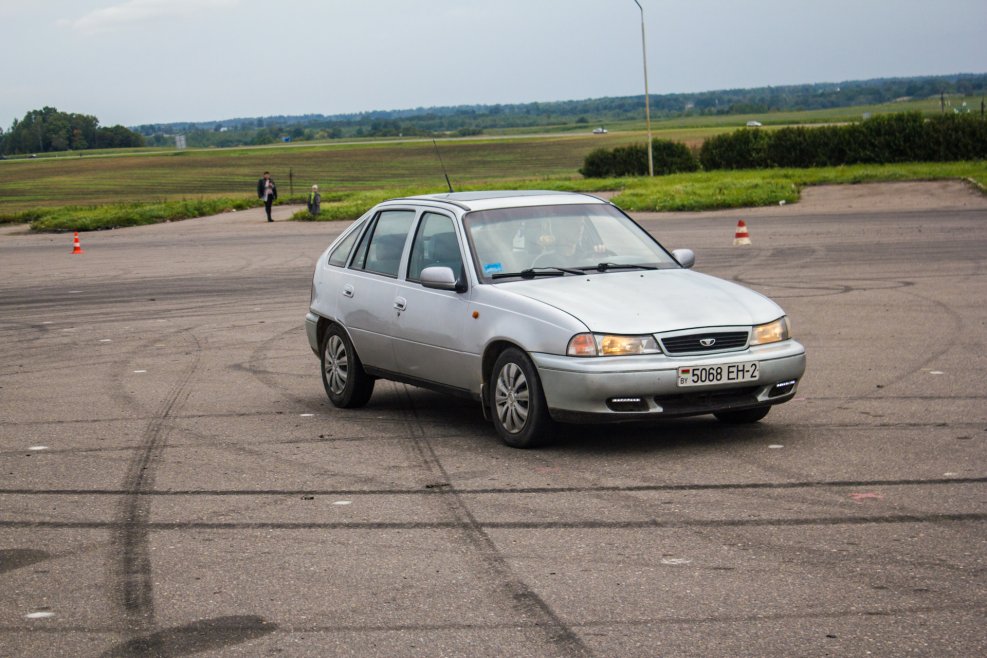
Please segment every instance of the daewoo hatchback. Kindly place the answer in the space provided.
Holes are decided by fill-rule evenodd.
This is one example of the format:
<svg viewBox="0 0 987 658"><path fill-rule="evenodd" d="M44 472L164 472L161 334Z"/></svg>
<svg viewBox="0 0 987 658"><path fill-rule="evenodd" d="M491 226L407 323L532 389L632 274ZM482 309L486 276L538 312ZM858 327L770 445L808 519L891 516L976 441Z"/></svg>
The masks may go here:
<svg viewBox="0 0 987 658"><path fill-rule="evenodd" d="M336 407L356 408L369 402L376 379L388 379L475 398L504 441L513 447L532 447L548 439L555 422L613 422L708 414L731 423L757 422L775 405L792 399L805 367L804 347L793 339L784 310L764 296L733 283L692 271L694 253L686 248L670 252L613 204L588 195L550 192L476 192L419 196L382 202L352 224L317 260L306 327L309 343L321 362L322 379L329 399Z"/></svg>

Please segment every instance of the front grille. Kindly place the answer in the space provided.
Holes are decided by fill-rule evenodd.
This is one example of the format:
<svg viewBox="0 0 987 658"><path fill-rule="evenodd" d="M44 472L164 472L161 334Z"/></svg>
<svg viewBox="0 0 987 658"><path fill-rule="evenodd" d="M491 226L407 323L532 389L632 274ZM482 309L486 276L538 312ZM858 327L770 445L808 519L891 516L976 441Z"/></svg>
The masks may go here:
<svg viewBox="0 0 987 658"><path fill-rule="evenodd" d="M724 410L734 407L745 407L753 405L758 402L756 394L759 386L751 386L742 388L668 395L655 397L655 402L662 408L664 413L670 415L685 414L708 413L714 410Z"/></svg>
<svg viewBox="0 0 987 658"><path fill-rule="evenodd" d="M732 331L730 332L708 332L660 338L664 350L669 354L696 353L712 352L743 348L747 345L748 337L748 331ZM714 341L709 345L704 345L703 341Z"/></svg>

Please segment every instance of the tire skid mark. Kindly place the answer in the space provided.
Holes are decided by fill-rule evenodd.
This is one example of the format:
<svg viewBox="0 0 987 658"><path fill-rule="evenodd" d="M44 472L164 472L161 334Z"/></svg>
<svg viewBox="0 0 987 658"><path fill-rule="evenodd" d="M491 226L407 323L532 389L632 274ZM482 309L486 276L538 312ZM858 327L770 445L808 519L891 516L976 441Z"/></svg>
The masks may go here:
<svg viewBox="0 0 987 658"><path fill-rule="evenodd" d="M856 422L850 421L839 422L823 420L799 422L800 427L822 429L857 430L865 431L877 428L920 429L933 429L947 427L942 421L913 422L909 421ZM6 427L37 427L80 426L147 421L150 417L114 416L110 417L75 420L55 420L3 421ZM292 438L253 442L253 445L267 445L317 443L340 441L386 442L407 439L403 435L392 432L385 436L344 435L313 439ZM283 416L284 412L274 411L174 414L170 416L174 422L232 418L258 418ZM937 396L905 395L871 395L876 399L887 402L902 401L937 401L960 402L982 401L987 403L987 396L975 395ZM64 449L60 452L96 452L126 450L123 446L122 447ZM985 424L974 421L955 421L948 424L949 428L981 428ZM812 401L846 403L847 397L812 395ZM360 414L359 410L349 410L344 418L357 422L362 422L369 419L369 414ZM382 424L404 424L395 417L374 415L373 420ZM462 431L444 431L433 436L444 438L464 435ZM375 413L392 413L393 409L377 406ZM664 428L671 431L680 425L669 425ZM654 427L661 428L660 421L655 421ZM681 419L667 419L671 423ZM477 410L478 419L481 413Z"/></svg>
<svg viewBox="0 0 987 658"><path fill-rule="evenodd" d="M947 487L987 483L987 477L957 477L949 478L886 480L814 480L775 482L669 484L557 486L531 487L499 487L455 489L458 496L503 495L547 495L573 493L579 494L628 492L632 493L726 491L737 492L763 490L818 490L842 488L878 487L943 486ZM275 489L173 489L145 491L139 495L165 497L206 496L212 497L295 496L305 495L332 496L427 496L448 495L447 487L426 489L390 488L375 489L325 489L319 488ZM48 489L2 488L0 495L117 496L127 494L121 489Z"/></svg>
<svg viewBox="0 0 987 658"><path fill-rule="evenodd" d="M462 497L451 483L449 475L435 451L426 434L424 426L407 385L399 385L406 405L405 411L409 430L408 434L412 436L411 447L431 478L449 485L441 498L453 519L451 526L460 531L465 541L482 559L486 569L496 582L496 587L508 596L512 605L522 616L521 623L533 621L537 627L545 632L551 645L563 656L593 656L592 652L571 628L562 621L546 602L519 577L513 571L491 538L484 525L477 520Z"/></svg>
<svg viewBox="0 0 987 658"><path fill-rule="evenodd" d="M282 464L295 472L304 471L321 479L344 473L327 472L326 467L323 463L305 458L280 456L270 450L270 446L298 444L304 442L298 440L263 442L246 445L242 443L219 439L214 435L185 427L174 428L185 435L196 438L196 447L210 446L227 454L233 454L263 462L272 468ZM394 490L392 481L386 477L386 473L379 478L366 474L361 476L361 481L369 485L377 486L384 495L391 495ZM293 491L287 490L274 496L275 500L257 504L250 508L255 511L282 504L283 498L307 495L308 489L296 495ZM405 443L416 436L391 435L385 441ZM155 496L164 492L153 490L140 494L146 496ZM315 443L332 443L337 439L317 439ZM406 426L404 420L394 420ZM182 447L179 443L171 447ZM250 493L245 493L245 497L251 497ZM426 488L425 493L433 493ZM236 491L250 492L244 489Z"/></svg>
<svg viewBox="0 0 987 658"><path fill-rule="evenodd" d="M953 349L957 346L957 336L961 334L966 321L960 313L939 299L913 291L901 291L906 295L918 299L940 309L953 323L949 328L948 339L934 341L934 348L926 352L927 356L905 375L910 375L918 372ZM891 381L885 382L885 387L901 380L900 376ZM872 393L863 397L878 397Z"/></svg>
<svg viewBox="0 0 987 658"><path fill-rule="evenodd" d="M46 347L42 350L36 351L18 350L19 360L45 365L32 368L18 368L14 370L0 370L0 377L11 377L28 375L51 374L52 366L63 367L64 359L44 360L51 357L52 347ZM75 364L82 364L89 368L100 366L120 366L125 360L115 356L101 357L75 360ZM67 348L73 350L78 348L77 344ZM61 421L65 423L74 421Z"/></svg>
<svg viewBox="0 0 987 658"><path fill-rule="evenodd" d="M804 299L822 297L836 296L850 293L856 290L851 286L835 284L831 285L816 284L804 285L780 284L772 282L764 283L744 278L739 275L732 276L732 281L754 290L760 290L766 287L788 290L788 293L772 293L770 298L787 299Z"/></svg>
<svg viewBox="0 0 987 658"><path fill-rule="evenodd" d="M734 615L724 614L708 617L664 616L653 618L630 618L580 622L578 627L588 629L616 629L667 624L704 626L713 623L739 623L793 620L828 619L868 619L880 616L919 615L925 616L945 612L987 612L987 605L952 604L931 606L859 607L830 611L814 611L748 615L738 614ZM298 635L309 634L418 632L487 630L492 631L508 631L520 628L535 628L531 624L509 622L501 623L459 624L455 623L437 624L351 624L347 625L293 624L290 629L282 629L282 632ZM56 627L30 626L31 633L44 634L78 633L103 634L115 632L113 627L90 625L67 625ZM0 625L0 633L24 632L26 625Z"/></svg>
<svg viewBox="0 0 987 658"><path fill-rule="evenodd" d="M231 364L230 368L246 372L267 388L287 398L297 406L312 411L324 411L326 404L325 399L321 398L319 402L313 402L317 397L308 395L302 396L294 394L284 388L283 382L278 378L285 376L280 373L272 373L262 366L262 362L267 358L268 354L278 342L291 335L297 335L300 330L298 326L293 326L276 334L265 340L253 350L245 363ZM315 367L312 372L318 374L319 368Z"/></svg>
<svg viewBox="0 0 987 658"><path fill-rule="evenodd" d="M267 441L247 444L222 438L187 425L184 421L195 420L202 418L216 418L253 416L277 418L285 418L281 411L268 411L249 413L201 414L183 415L172 409L168 416L169 430L194 438L196 447L211 447L224 452L262 461L270 465L281 464L296 470L301 469L321 477L325 476L325 466L317 462L304 461L297 458L283 457L271 452L270 446L313 442L317 443L330 442L334 439L318 439L309 441L291 440ZM252 364L263 360L272 346L285 337L297 333L299 328L294 326L265 340L251 352L246 365L236 363L224 367L248 373L269 389L287 398L302 408L317 412L324 413L327 402L312 402L316 398L295 396L286 391L277 378ZM370 482L386 487L388 481L375 479ZM273 502L260 504L257 509L279 504ZM387 439L372 439L377 440L395 441L400 439L390 435ZM393 422L404 425L404 420L396 417ZM145 497L154 493L149 490L140 492ZM362 441L369 439L358 438L351 440ZM106 450L120 450L120 448L110 448ZM176 449L184 444L175 444ZM122 396L129 395L123 391Z"/></svg>
<svg viewBox="0 0 987 658"><path fill-rule="evenodd" d="M967 525L978 536L984 531L982 526L987 520L987 513L975 512L955 513L889 514L868 516L778 517L710 519L689 518L685 515L666 515L679 517L663 521L653 518L635 520L531 521L500 521L476 522L476 529L518 530L637 530L761 528L846 527L868 525L903 525L926 524L941 528ZM252 530L280 530L289 531L322 530L344 531L389 530L462 530L465 526L460 520L441 521L195 521L182 520L152 522L145 524L148 531L225 530L231 531ZM0 520L0 528L20 528L119 530L130 524L110 521L64 521ZM538 600L553 620L558 617L511 572L499 552L494 548L495 556L486 551L483 556L488 562L503 561L504 584L521 583L521 591L509 591L516 603L524 604ZM752 543L763 543L761 534L751 535ZM567 630L559 620L553 626ZM521 612L531 612L529 605ZM537 625L546 628L544 621ZM443 499L456 498L454 494Z"/></svg>
<svg viewBox="0 0 987 658"><path fill-rule="evenodd" d="M917 292L912 286L904 285L894 291L898 293L919 300L940 310L943 316L949 318L951 324L948 328L948 337L945 329L939 334L943 337L933 342L933 348L922 353L926 356L913 366L901 373L880 383L880 388L869 390L865 392L855 394L852 399L855 402L887 398L881 393L904 379L921 371L930 364L957 347L957 338L961 333L966 321L960 313L942 301L931 296ZM842 399L835 398L839 401L846 402L846 398ZM969 275L964 278L969 278L975 275Z"/></svg>
<svg viewBox="0 0 987 658"><path fill-rule="evenodd" d="M121 368L119 374L111 379L112 388L109 392L111 399L122 409L136 412L131 415L113 419L125 421L146 421L151 424L162 420L162 410L174 392L172 388L163 403L151 408L126 389L124 381L130 377L128 368ZM194 368L197 368L202 348L200 341L191 333L194 327L182 327L178 328L162 326L148 328L142 335L141 340L130 346L124 354L123 362L132 362L148 350L147 345L163 345L172 341L191 338L191 342L194 347ZM152 353L152 358L164 356L185 358L188 354L185 348L177 347L165 351ZM177 409L172 408L169 413L168 420L175 421ZM181 372L179 382L186 378L186 369L192 367L190 363Z"/></svg>
<svg viewBox="0 0 987 658"><path fill-rule="evenodd" d="M745 274L750 271L757 272L762 272L764 263L770 262L774 270L784 265L797 262L802 263L823 257L824 253L822 247L782 247L768 250L758 250L753 256L749 256L735 271L731 278L733 282L755 290L759 290L760 283L747 278ZM772 293L771 298L811 298L845 294L853 290L849 287L841 284L801 285L788 283L788 287L799 294L777 295ZM763 284L773 287L780 287L778 281L773 280L769 283ZM732 257L725 261L730 264L736 264L736 259ZM811 255L805 256L806 250ZM803 257L796 258L796 254Z"/></svg>
<svg viewBox="0 0 987 658"><path fill-rule="evenodd" d="M964 532L955 528L956 523L981 523L987 521L987 514L977 512L965 513L932 513L908 507L898 509L892 514L858 517L842 515L801 518L746 518L712 519L697 517L686 510L674 512L664 511L655 517L655 501L645 500L634 494L645 492L669 492L725 489L751 497L751 507L757 509L755 502L762 497L775 495L778 490L795 489L809 489L814 497L834 505L846 501L843 489L864 486L895 486L920 485L918 480L887 481L883 483L875 481L802 481L800 486L790 480L778 483L769 482L745 485L667 485L657 484L611 488L588 485L583 493L612 507L619 505L650 521L591 522L578 527L588 530L610 528L617 530L676 529L688 532L695 540L688 543L700 546L725 547L732 553L735 546L755 547L776 557L779 564L787 564L793 561L791 544L779 542L763 532L763 528L812 527L933 523L939 531ZM833 560L830 550L798 546L797 551L801 555L810 554L820 560ZM749 462L768 472L782 472L791 476L794 472L784 469L770 468L754 459ZM834 577L851 581L858 576L843 575L844 571L834 570ZM950 479L936 479L933 484L958 484ZM972 478L972 484L987 481L983 478ZM571 524L561 524L570 529L577 524ZM901 565L913 563L902 559Z"/></svg>
<svg viewBox="0 0 987 658"><path fill-rule="evenodd" d="M188 328L180 332L190 337L196 346L193 357L181 373L177 382L158 408L143 433L139 450L130 461L122 488L126 494L119 508L120 527L115 530L113 541L119 560L115 567L116 607L122 611L123 629L136 655L165 656L165 648L155 637L154 585L149 544L151 498L144 494L154 490L155 469L165 447L168 434L171 430L170 415L187 400L190 394L189 385L198 367L201 355L201 345Z"/></svg>
<svg viewBox="0 0 987 658"><path fill-rule="evenodd" d="M261 296L240 298L236 301L227 301L223 298L216 298L196 304L189 304L182 298L165 298L161 296L153 297L154 293L147 293L138 300L129 299L114 303L112 311L109 307L104 311L88 310L88 307L67 308L64 303L53 303L48 307L34 309L34 315L41 318L53 317L58 319L58 326L52 325L51 329L74 323L109 325L115 323L151 322L164 319L178 319L185 321L200 318L205 318L215 321L218 312L223 310L240 311L249 304L262 305L266 308L294 308L298 305L292 301L272 300ZM154 306L148 306L147 302L153 300ZM140 320L133 319L140 314ZM139 313L133 310L139 307Z"/></svg>
<svg viewBox="0 0 987 658"><path fill-rule="evenodd" d="M6 347L18 346L18 353L23 346L31 345L47 337L51 330L51 325L42 324L38 322L31 322L4 320L0 320L0 335Z"/></svg>

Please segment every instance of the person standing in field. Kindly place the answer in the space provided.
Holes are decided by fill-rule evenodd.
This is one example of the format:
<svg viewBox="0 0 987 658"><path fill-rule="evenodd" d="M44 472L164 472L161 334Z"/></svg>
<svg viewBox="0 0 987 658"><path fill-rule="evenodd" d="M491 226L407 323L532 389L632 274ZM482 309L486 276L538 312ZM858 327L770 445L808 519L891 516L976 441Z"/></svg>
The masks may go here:
<svg viewBox="0 0 987 658"><path fill-rule="evenodd" d="M266 213L268 222L273 222L272 215L272 207L273 203L277 198L277 192L276 185L269 172L265 171L262 178L258 179L257 190L258 197L264 200Z"/></svg>
<svg viewBox="0 0 987 658"><path fill-rule="evenodd" d="M308 212L314 217L319 216L321 199L318 189L318 185L313 185L308 198Z"/></svg>

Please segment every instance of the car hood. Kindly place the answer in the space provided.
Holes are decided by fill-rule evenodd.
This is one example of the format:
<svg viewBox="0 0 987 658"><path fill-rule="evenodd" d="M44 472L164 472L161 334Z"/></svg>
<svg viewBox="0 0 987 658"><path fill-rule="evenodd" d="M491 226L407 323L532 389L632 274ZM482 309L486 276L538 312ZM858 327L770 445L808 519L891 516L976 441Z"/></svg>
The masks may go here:
<svg viewBox="0 0 987 658"><path fill-rule="evenodd" d="M546 278L502 284L510 287L511 292L553 306L579 319L590 331L626 334L647 334L701 327L761 324L774 320L784 314L779 306L764 296L737 284L689 270L671 269L651 271L633 271Z"/></svg>

